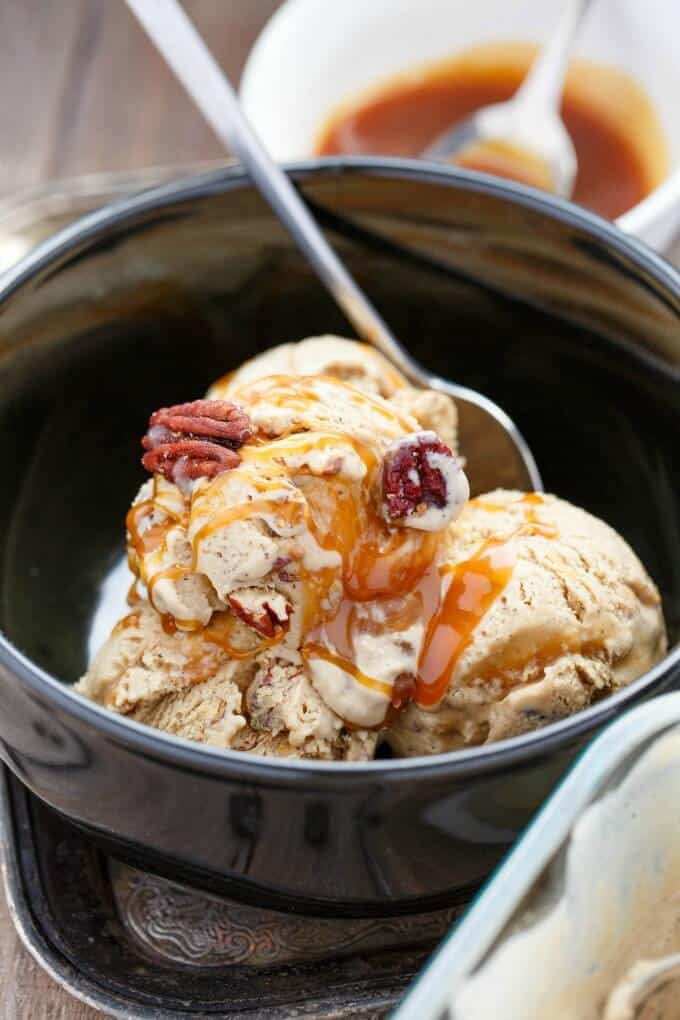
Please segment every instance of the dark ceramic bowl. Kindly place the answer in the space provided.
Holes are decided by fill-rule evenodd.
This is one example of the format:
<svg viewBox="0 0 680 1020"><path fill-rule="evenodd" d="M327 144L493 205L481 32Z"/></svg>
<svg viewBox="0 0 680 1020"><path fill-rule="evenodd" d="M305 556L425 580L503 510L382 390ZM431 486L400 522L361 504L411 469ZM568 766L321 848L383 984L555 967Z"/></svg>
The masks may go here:
<svg viewBox="0 0 680 1020"><path fill-rule="evenodd" d="M152 408L200 395L214 378L270 344L348 327L256 193L238 170L227 170L143 194L84 219L33 253L3 280L0 296L0 733L2 758L35 793L131 862L250 902L310 913L370 915L432 908L467 899L516 837L583 743L625 706L678 685L680 678L680 277L668 264L603 221L569 205L515 186L401 161L333 160L296 167L295 177L320 212L361 283L414 354L434 371L487 393L509 411L530 441L549 488L604 517L633 544L662 589L673 651L659 666L621 693L566 721L505 743L433 758L352 764L274 761L192 745L122 719L74 695L69 686L85 669L87 636L101 581L123 550L123 515L140 481L139 438Z"/></svg>

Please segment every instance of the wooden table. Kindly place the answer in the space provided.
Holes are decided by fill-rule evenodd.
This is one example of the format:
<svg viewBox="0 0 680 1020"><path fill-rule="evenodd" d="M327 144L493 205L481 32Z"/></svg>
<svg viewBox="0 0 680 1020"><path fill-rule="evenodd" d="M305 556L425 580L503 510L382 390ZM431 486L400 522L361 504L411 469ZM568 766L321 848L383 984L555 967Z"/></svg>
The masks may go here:
<svg viewBox="0 0 680 1020"><path fill-rule="evenodd" d="M120 0L0 0L0 38L4 41L0 73L0 139L0 197L49 179L99 171L118 170L222 158L224 154ZM0 1017L4 1020L91 1020L100 1014L70 998L34 963L17 938L0 891ZM233 81L238 80L251 43L281 0L185 0L185 5Z"/></svg>

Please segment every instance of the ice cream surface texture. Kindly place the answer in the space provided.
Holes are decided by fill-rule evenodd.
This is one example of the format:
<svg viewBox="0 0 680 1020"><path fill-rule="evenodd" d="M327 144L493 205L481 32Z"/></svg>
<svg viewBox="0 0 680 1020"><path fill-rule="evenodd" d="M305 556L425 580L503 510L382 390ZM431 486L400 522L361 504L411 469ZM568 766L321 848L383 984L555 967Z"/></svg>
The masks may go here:
<svg viewBox="0 0 680 1020"><path fill-rule="evenodd" d="M219 383L206 400L162 410L152 417L145 442L145 465L155 473L142 487L128 515L129 562L139 582L134 596L140 600L109 640L81 684L81 690L117 710L170 731L227 747L244 747L267 753L349 758L372 756L378 733L394 703L399 705L413 684L425 623L416 586L433 571L446 546L449 525L468 499L467 481L457 459L436 433L377 393L377 356L352 342L321 339L310 344L318 365L352 378L351 383L329 375L260 374L254 361L230 379L224 398ZM397 389L401 379L386 366L389 393ZM274 368L290 368L289 360L274 352Z"/></svg>
<svg viewBox="0 0 680 1020"><path fill-rule="evenodd" d="M267 351L214 385L205 399L154 413L145 440L144 464L153 475L140 489L127 518L129 562L136 579L129 608L79 684L80 691L123 714L175 734L219 747L272 755L351 760L371 759L379 742L388 742L399 755L425 754L510 736L570 713L630 681L663 655L665 638L658 593L630 548L608 526L553 496L498 492L470 501L465 475L455 453L455 412L448 397L411 388L373 349L341 338L319 337Z"/></svg>
<svg viewBox="0 0 680 1020"><path fill-rule="evenodd" d="M569 715L631 682L661 658L667 647L659 594L637 557L619 535L601 520L554 496L497 491L470 501L451 530L450 562L443 567L452 577L444 598L439 637L435 633L420 668L423 676L432 681L429 696L409 705L395 719L388 738L396 752L406 755L430 754L514 736Z"/></svg>

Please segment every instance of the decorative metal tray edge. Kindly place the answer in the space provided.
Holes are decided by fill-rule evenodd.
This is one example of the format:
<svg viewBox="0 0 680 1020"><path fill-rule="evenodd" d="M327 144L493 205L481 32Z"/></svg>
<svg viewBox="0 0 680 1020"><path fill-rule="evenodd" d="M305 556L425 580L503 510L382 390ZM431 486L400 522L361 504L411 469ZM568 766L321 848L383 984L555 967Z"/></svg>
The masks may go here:
<svg viewBox="0 0 680 1020"><path fill-rule="evenodd" d="M0 869L8 910L15 929L23 945L38 964L55 982L76 999L118 1020L163 1020L163 1015L157 1010L141 1006L133 1010L116 996L98 987L83 975L51 945L39 928L31 911L24 892L23 879L17 851L18 844L14 817L10 800L7 769L3 765L0 770ZM178 1013L177 1020L185 1020Z"/></svg>
<svg viewBox="0 0 680 1020"><path fill-rule="evenodd" d="M450 910L422 917L426 922L418 947L412 943L414 918L401 919L406 927L397 929L397 938L382 947L364 934L362 922L341 921L346 940L358 947L344 965L340 957L296 962L293 958L272 962L274 969L254 966L247 979L248 993L243 995L243 967L238 985L239 961L214 971L218 997L205 996L205 986L196 986L196 998L181 975L189 979L187 960L176 962L151 938L154 920L163 919L175 936L182 926L189 890L101 857L101 868L89 854L98 853L67 821L37 800L5 766L0 765L0 870L10 916L20 940L39 966L67 993L104 1015L121 1020L244 1020L374 1020L389 1015L453 918ZM116 938L124 937L129 971L116 969L109 975L111 956L91 956L89 945L115 918ZM272 946L278 945L291 923L285 914L282 920L260 909L254 919L244 915L232 934L237 942L259 919ZM159 898L165 903L148 917L136 917L142 924L141 940L121 890L150 894L157 907ZM110 920L92 903L91 895L100 896L92 882L93 869L110 880ZM229 901L215 901L216 920L230 933L231 911L240 917L247 909ZM159 975L154 986L139 987L135 975L140 967L150 967ZM56 879L51 866L60 860L67 863ZM76 875L75 900L67 889ZM75 940L71 927L74 922L80 925ZM172 890L181 898L173 907ZM297 972L298 980L291 984L289 975ZM196 974L206 972L205 961ZM366 966L358 962L363 959L373 961ZM170 966L166 981L161 975Z"/></svg>

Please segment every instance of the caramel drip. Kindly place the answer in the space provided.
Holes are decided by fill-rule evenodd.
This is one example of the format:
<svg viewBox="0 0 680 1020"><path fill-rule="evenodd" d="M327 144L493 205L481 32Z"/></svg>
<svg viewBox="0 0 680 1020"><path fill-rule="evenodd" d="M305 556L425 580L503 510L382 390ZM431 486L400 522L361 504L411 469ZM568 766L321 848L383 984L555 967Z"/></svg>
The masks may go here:
<svg viewBox="0 0 680 1020"><path fill-rule="evenodd" d="M126 518L126 525L131 537L133 547L140 558L152 552L162 544L169 528L173 525L167 521L153 525L142 532L142 524L155 510L160 509L155 501L153 499L143 501L131 507Z"/></svg>
<svg viewBox="0 0 680 1020"><path fill-rule="evenodd" d="M282 628L271 638L262 640L256 647L246 648L240 647L234 643L235 636L241 626L229 610L214 613L210 623L203 629L202 636L204 641L220 647L232 658L241 660L256 656L266 649L275 646L283 639L285 632Z"/></svg>
<svg viewBox="0 0 680 1020"><path fill-rule="evenodd" d="M383 402L381 398L372 396L350 384L329 376L308 376L297 377L285 375L273 375L245 385L234 392L234 399L244 402L247 406L249 401L264 400L277 407L305 413L311 412L314 405L323 404L327 397L323 389L324 385L336 389L341 388L346 391L351 401L358 406L370 408L374 413L398 426L406 432L412 431L413 426L407 417Z"/></svg>
<svg viewBox="0 0 680 1020"><path fill-rule="evenodd" d="M241 452L243 463L264 463L271 467L283 468L283 458L292 455L302 455L331 447L350 447L360 456L368 472L377 466L377 455L365 444L348 436L330 431L320 432L314 431L297 433L272 441L265 446L244 447Z"/></svg>
<svg viewBox="0 0 680 1020"><path fill-rule="evenodd" d="M161 625L165 633L171 635L177 631L177 623L174 617L169 612L161 615Z"/></svg>
<svg viewBox="0 0 680 1020"><path fill-rule="evenodd" d="M358 683L387 695L397 707L402 707L405 702L407 691L414 693L416 678L398 678L393 686L366 675L354 665L355 657L354 637L361 629L366 630L397 633L407 629L419 618L429 619L436 610L440 599L441 581L438 569L431 562L412 590L406 591L400 595L373 601L379 609L380 623L369 618L359 618L363 604L345 597L334 616L322 623L307 635L307 640L303 648L303 657L308 658L316 656L337 665L351 675Z"/></svg>
<svg viewBox="0 0 680 1020"><path fill-rule="evenodd" d="M532 493L502 507L506 509L514 505L521 505L525 521L511 535L490 538L467 560L457 564L447 564L441 568L442 574L451 574L451 580L439 608L429 621L420 657L416 691L416 702L425 707L437 704L445 694L460 658L473 639L475 631L489 610L505 589L512 576L517 556L517 539L524 535L538 535L551 539L557 537L556 528L538 520L536 508L545 503L539 494ZM497 509L495 504L474 501L478 507Z"/></svg>
<svg viewBox="0 0 680 1020"><path fill-rule="evenodd" d="M458 565L447 565L442 571L452 575L448 589L439 609L428 624L420 658L415 699L421 706L430 706L439 702L446 691L458 660L472 640L474 632L490 608L505 588L512 575L515 561L513 539L490 539L468 560Z"/></svg>
<svg viewBox="0 0 680 1020"><path fill-rule="evenodd" d="M131 612L117 622L113 629L112 634L118 634L127 629L134 628L139 628L140 625L139 612Z"/></svg>
<svg viewBox="0 0 680 1020"><path fill-rule="evenodd" d="M159 498L159 477L154 475L151 498L132 506L126 517L126 524L132 548L128 547L128 564L131 570L147 587L150 598L153 585L163 576L167 576L166 570L149 579L146 558L162 548L172 527L183 520L185 516L178 513L164 505ZM155 512L162 513L164 520L145 529L142 524ZM134 581L128 593L128 602L133 606L140 598ZM189 625L199 625L194 621L188 621ZM187 573L189 568L181 568L183 573Z"/></svg>
<svg viewBox="0 0 680 1020"><path fill-rule="evenodd" d="M262 499L241 503L233 506L205 524L198 530L193 539L194 563L192 569L196 571L196 563L200 544L212 535L238 521L252 518L259 515L277 517L288 526L296 525L302 522L306 515L306 508L303 503L294 500L286 501L271 499Z"/></svg>
<svg viewBox="0 0 680 1020"><path fill-rule="evenodd" d="M159 571L154 574L146 581L148 594L150 602L155 608L154 597L154 591L158 583L164 580L177 580L191 575L192 568L188 566L176 565ZM200 620L192 619L178 619L168 614L163 614L162 621L167 617L174 620L175 627L187 631L196 631L202 629L203 625ZM167 625L163 623L164 630L170 634Z"/></svg>
<svg viewBox="0 0 680 1020"><path fill-rule="evenodd" d="M521 507L523 514L527 520L533 520L536 516L536 507L545 506L545 498L540 492L529 492L515 499L505 502L494 502L485 500L481 497L476 497L470 500L468 506L477 508L487 512L506 512L513 507Z"/></svg>
<svg viewBox="0 0 680 1020"><path fill-rule="evenodd" d="M354 554L349 557L349 569L347 573L345 586L347 594L356 601L368 601L383 596L404 594L413 589L435 558L441 543L441 536L436 533L423 533L423 538L417 542L411 541L411 536L394 532L386 540L378 533L369 531L367 539L356 547Z"/></svg>
<svg viewBox="0 0 680 1020"><path fill-rule="evenodd" d="M307 660L315 658L328 662L348 674L357 682L366 688L391 698L392 694L392 685L377 680L361 672L353 661L330 651L324 645L308 642L303 649L303 657Z"/></svg>
<svg viewBox="0 0 680 1020"><path fill-rule="evenodd" d="M345 597L353 601L363 602L392 595L400 595L412 590L434 559L443 541L442 533L418 532L413 529L387 527L377 507L362 491L360 486L335 482L313 480L304 488L311 511L309 522L310 531L321 548L338 553L342 561L342 579ZM373 480L373 489L378 484Z"/></svg>

